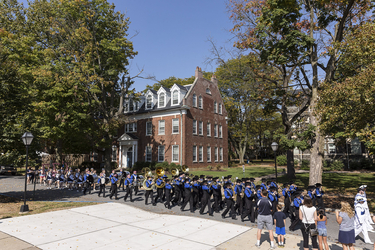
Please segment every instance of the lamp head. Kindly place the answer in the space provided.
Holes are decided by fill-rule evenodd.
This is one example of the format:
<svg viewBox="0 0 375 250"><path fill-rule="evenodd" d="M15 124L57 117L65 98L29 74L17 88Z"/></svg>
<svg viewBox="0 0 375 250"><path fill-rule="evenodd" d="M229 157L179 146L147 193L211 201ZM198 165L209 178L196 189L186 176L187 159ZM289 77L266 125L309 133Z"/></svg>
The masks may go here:
<svg viewBox="0 0 375 250"><path fill-rule="evenodd" d="M29 146L31 143L34 137L31 132L25 132L22 137L21 137L25 146Z"/></svg>
<svg viewBox="0 0 375 250"><path fill-rule="evenodd" d="M274 141L271 145L272 150L275 152L276 152L278 148L278 144L275 142Z"/></svg>

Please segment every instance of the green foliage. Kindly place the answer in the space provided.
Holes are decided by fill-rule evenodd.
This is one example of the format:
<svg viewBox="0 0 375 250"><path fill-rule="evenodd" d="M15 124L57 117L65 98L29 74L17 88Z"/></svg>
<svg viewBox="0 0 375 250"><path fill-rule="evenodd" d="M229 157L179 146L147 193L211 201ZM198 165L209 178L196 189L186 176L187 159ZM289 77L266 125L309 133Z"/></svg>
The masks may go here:
<svg viewBox="0 0 375 250"><path fill-rule="evenodd" d="M278 157L277 155L276 161L278 166L286 166L287 164L287 159L286 155L279 155Z"/></svg>
<svg viewBox="0 0 375 250"><path fill-rule="evenodd" d="M217 171L220 171L221 169L221 165L217 165L216 167Z"/></svg>
<svg viewBox="0 0 375 250"><path fill-rule="evenodd" d="M344 170L344 163L340 160L336 160L332 162L329 167L329 170L333 170L340 171Z"/></svg>
<svg viewBox="0 0 375 250"><path fill-rule="evenodd" d="M138 171L140 171L145 168L150 168L151 170L155 170L157 162L147 162L137 161L133 166L133 170Z"/></svg>
<svg viewBox="0 0 375 250"><path fill-rule="evenodd" d="M301 163L301 169L304 170L309 170L310 168L310 161L308 160L302 160Z"/></svg>
<svg viewBox="0 0 375 250"><path fill-rule="evenodd" d="M213 168L211 165L208 165L207 167L210 172Z"/></svg>
<svg viewBox="0 0 375 250"><path fill-rule="evenodd" d="M299 165L300 162L299 159L295 158L294 159L294 165Z"/></svg>

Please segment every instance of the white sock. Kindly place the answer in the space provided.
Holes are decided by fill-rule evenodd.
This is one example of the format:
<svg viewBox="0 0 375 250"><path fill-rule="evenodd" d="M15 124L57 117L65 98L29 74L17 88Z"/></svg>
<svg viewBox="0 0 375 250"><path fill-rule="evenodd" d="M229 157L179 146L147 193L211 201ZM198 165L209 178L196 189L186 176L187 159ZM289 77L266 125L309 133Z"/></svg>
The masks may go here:
<svg viewBox="0 0 375 250"><path fill-rule="evenodd" d="M257 245L260 245L260 240L257 240Z"/></svg>
<svg viewBox="0 0 375 250"><path fill-rule="evenodd" d="M274 247L274 241L269 242L271 243L271 247Z"/></svg>

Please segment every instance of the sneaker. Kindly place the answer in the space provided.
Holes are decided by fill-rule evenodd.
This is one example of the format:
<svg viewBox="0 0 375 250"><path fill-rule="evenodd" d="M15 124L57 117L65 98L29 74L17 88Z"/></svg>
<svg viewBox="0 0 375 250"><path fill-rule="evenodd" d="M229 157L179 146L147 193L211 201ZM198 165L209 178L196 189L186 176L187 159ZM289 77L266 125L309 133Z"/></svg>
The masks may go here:
<svg viewBox="0 0 375 250"><path fill-rule="evenodd" d="M260 248L260 245L256 244L254 245L258 248Z"/></svg>
<svg viewBox="0 0 375 250"><path fill-rule="evenodd" d="M277 247L275 244L274 246L270 246L269 250L270 248L270 250L278 248Z"/></svg>

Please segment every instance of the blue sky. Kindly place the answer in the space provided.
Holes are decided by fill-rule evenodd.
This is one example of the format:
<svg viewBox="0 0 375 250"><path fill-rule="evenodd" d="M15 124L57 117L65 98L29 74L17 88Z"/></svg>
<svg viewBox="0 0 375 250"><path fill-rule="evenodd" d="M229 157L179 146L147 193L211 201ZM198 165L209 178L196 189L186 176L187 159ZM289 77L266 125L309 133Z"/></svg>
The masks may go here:
<svg viewBox="0 0 375 250"><path fill-rule="evenodd" d="M165 0L161 1L141 0L107 0L113 2L118 10L125 13L129 17L131 22L129 32L130 37L139 32L138 35L132 38L134 47L138 54L131 63L130 68L130 75L136 75L142 67L144 77L151 75L160 80L173 76L180 78L185 78L194 75L195 67L199 66L205 71L214 71L216 66L205 63L206 59L211 56L210 50L212 45L208 42L209 37L219 46L224 46L231 47L233 43L229 30L232 26L226 6L226 0L191 0L187 1ZM143 79L137 79L134 86L138 92L143 90L147 84L152 85L154 81Z"/></svg>

